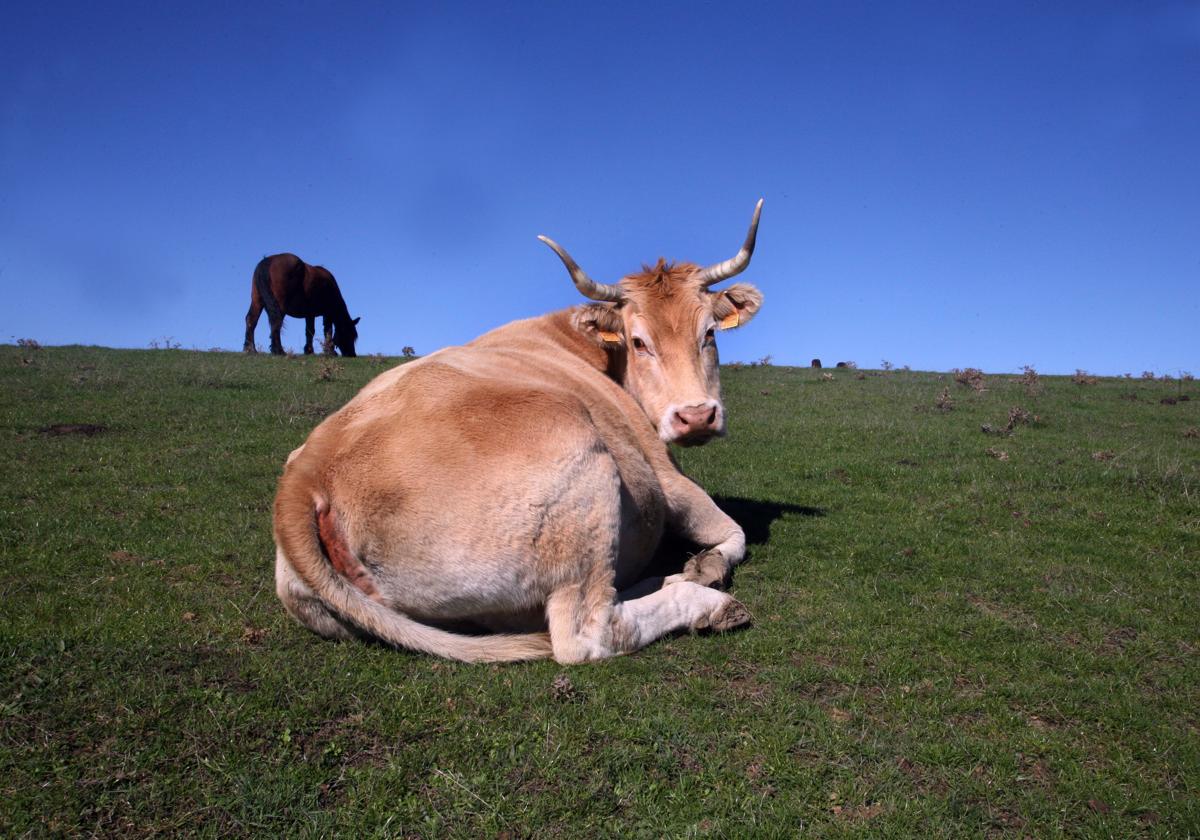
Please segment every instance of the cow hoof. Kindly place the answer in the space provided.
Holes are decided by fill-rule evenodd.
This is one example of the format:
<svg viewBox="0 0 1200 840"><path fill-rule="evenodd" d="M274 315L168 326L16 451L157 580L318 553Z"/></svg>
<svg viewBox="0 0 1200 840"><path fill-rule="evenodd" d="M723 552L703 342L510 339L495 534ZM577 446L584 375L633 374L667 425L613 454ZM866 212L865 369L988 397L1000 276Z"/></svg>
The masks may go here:
<svg viewBox="0 0 1200 840"><path fill-rule="evenodd" d="M729 598L728 602L721 607L709 620L708 629L718 632L722 632L749 625L752 620L751 614L745 606L735 599Z"/></svg>
<svg viewBox="0 0 1200 840"><path fill-rule="evenodd" d="M693 582L714 589L722 589L726 588L729 570L727 562L721 552L713 549L694 556L688 560L684 568L681 579Z"/></svg>

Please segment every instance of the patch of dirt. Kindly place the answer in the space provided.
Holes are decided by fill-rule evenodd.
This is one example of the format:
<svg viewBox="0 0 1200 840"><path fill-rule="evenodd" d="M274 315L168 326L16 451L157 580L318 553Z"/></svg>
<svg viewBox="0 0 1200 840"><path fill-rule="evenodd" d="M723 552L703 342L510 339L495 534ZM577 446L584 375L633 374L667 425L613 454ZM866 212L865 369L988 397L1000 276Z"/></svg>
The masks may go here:
<svg viewBox="0 0 1200 840"><path fill-rule="evenodd" d="M554 679L551 684L550 691L551 697L555 702L564 703L574 703L582 701L582 695L574 685L569 676L564 673L560 673Z"/></svg>
<svg viewBox="0 0 1200 840"><path fill-rule="evenodd" d="M268 632L267 628L255 628L249 625L245 625L243 631L241 638L241 642L251 645L257 645L261 643L266 636Z"/></svg>
<svg viewBox="0 0 1200 840"><path fill-rule="evenodd" d="M141 566L146 566L150 565L162 567L166 565L165 559L147 558L122 549L112 552L108 555L109 559L117 563Z"/></svg>
<svg viewBox="0 0 1200 840"><path fill-rule="evenodd" d="M853 714L847 710L834 706L828 706L826 711L831 720L837 723L849 723L853 718Z"/></svg>
<svg viewBox="0 0 1200 840"><path fill-rule="evenodd" d="M1038 630L1038 624L1032 616L1022 610L987 600L972 594L967 594L966 599L969 604L985 615L1000 621L1016 629L1025 630Z"/></svg>
<svg viewBox="0 0 1200 840"><path fill-rule="evenodd" d="M1019 783L1028 784L1040 788L1048 788L1053 786L1054 776L1047 763L1044 759L1019 753L1017 753L1018 773L1015 780Z"/></svg>
<svg viewBox="0 0 1200 840"><path fill-rule="evenodd" d="M757 755L746 768L745 774L751 786L760 797L768 798L774 796L777 791L774 785L770 784L765 764L765 760Z"/></svg>
<svg viewBox="0 0 1200 840"><path fill-rule="evenodd" d="M927 768L901 755L896 762L898 768L913 784L916 789L924 795L933 794L937 796L944 796L950 789L945 779L931 775Z"/></svg>
<svg viewBox="0 0 1200 840"><path fill-rule="evenodd" d="M108 431L108 427L100 424L84 423L66 423L62 424L54 424L38 429L40 433L51 436L78 435L88 437L92 437Z"/></svg>
<svg viewBox="0 0 1200 840"><path fill-rule="evenodd" d="M831 812L838 818L852 822L867 821L879 816L885 812L886 808L883 803L876 802L853 806L832 805Z"/></svg>
<svg viewBox="0 0 1200 840"><path fill-rule="evenodd" d="M1122 627L1111 630L1106 634L1101 646L1101 651L1108 654L1114 654L1122 652L1130 643L1138 638L1138 633L1135 629L1128 627Z"/></svg>
<svg viewBox="0 0 1200 840"><path fill-rule="evenodd" d="M394 740L383 738L379 733L365 730L362 725L365 717L362 712L355 712L328 720L312 732L295 735L295 741L305 761L343 769L350 767L380 768L386 765L388 758L398 745ZM336 794L332 787L329 793Z"/></svg>

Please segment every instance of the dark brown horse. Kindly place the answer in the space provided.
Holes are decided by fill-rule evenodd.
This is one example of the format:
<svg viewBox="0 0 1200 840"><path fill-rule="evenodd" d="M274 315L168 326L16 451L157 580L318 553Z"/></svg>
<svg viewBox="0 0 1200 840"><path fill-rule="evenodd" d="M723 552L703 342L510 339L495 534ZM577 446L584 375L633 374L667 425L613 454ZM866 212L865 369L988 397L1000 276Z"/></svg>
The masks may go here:
<svg viewBox="0 0 1200 840"><path fill-rule="evenodd" d="M322 316L326 351L332 353L335 346L345 357L354 357L358 318L351 318L333 275L323 267L308 265L290 252L262 258L254 270L251 293L251 303L246 318L245 352L255 352L254 331L262 311L266 310L270 324L271 350L272 354L283 354L280 333L285 315L306 319L305 354L312 354L316 316Z"/></svg>

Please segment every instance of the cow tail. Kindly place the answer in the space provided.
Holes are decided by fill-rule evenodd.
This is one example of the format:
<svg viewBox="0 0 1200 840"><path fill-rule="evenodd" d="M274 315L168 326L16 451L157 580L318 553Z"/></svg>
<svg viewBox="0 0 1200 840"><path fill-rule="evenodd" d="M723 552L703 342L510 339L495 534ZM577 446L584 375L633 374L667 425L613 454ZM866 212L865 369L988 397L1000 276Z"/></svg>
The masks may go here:
<svg viewBox="0 0 1200 840"><path fill-rule="evenodd" d="M264 257L257 265L253 274L253 283L263 307L266 311L271 322L276 324L283 316L280 305L271 291L269 269L271 257Z"/></svg>
<svg viewBox="0 0 1200 840"><path fill-rule="evenodd" d="M423 624L370 598L336 572L322 549L318 535L317 516L328 507L328 498L290 467L291 475L285 474L275 506L275 540L294 570L327 607L342 619L364 633L394 646L465 662L506 662L549 658L552 654L549 633L542 633L471 636L456 634Z"/></svg>

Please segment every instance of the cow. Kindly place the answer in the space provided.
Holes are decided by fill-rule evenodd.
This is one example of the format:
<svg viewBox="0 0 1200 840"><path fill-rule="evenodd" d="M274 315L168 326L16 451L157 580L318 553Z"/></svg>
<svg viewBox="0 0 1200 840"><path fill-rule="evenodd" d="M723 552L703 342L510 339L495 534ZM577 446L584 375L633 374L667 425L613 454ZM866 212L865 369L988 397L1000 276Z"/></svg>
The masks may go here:
<svg viewBox="0 0 1200 840"><path fill-rule="evenodd" d="M265 257L257 264L252 277L251 302L245 320L246 327L244 352L255 353L254 332L262 310L267 311L270 328L270 345L272 354L280 355L284 353L280 338L284 316L303 317L306 322L304 353L312 355L316 316L322 316L325 352L332 353L335 347L344 357L354 357L359 318L351 318L336 281L331 273L323 267L307 264L294 254L281 253Z"/></svg>
<svg viewBox="0 0 1200 840"><path fill-rule="evenodd" d="M381 374L315 429L287 459L274 504L276 594L296 621L323 636L336 639L369 638L396 647L473 663L548 658L567 665L631 652L676 631L727 630L750 623L749 612L723 589L731 569L745 557L745 533L701 488L681 473L667 445L696 446L726 433L726 416L720 393L716 332L746 324L761 307L762 294L746 283L710 288L745 270L753 253L762 204L759 200L744 245L732 259L706 267L660 260L610 285L593 281L561 246L547 237L538 237L558 255L579 291L593 302L504 325L462 346L449 347ZM700 547L676 575L640 580L667 529Z"/></svg>

